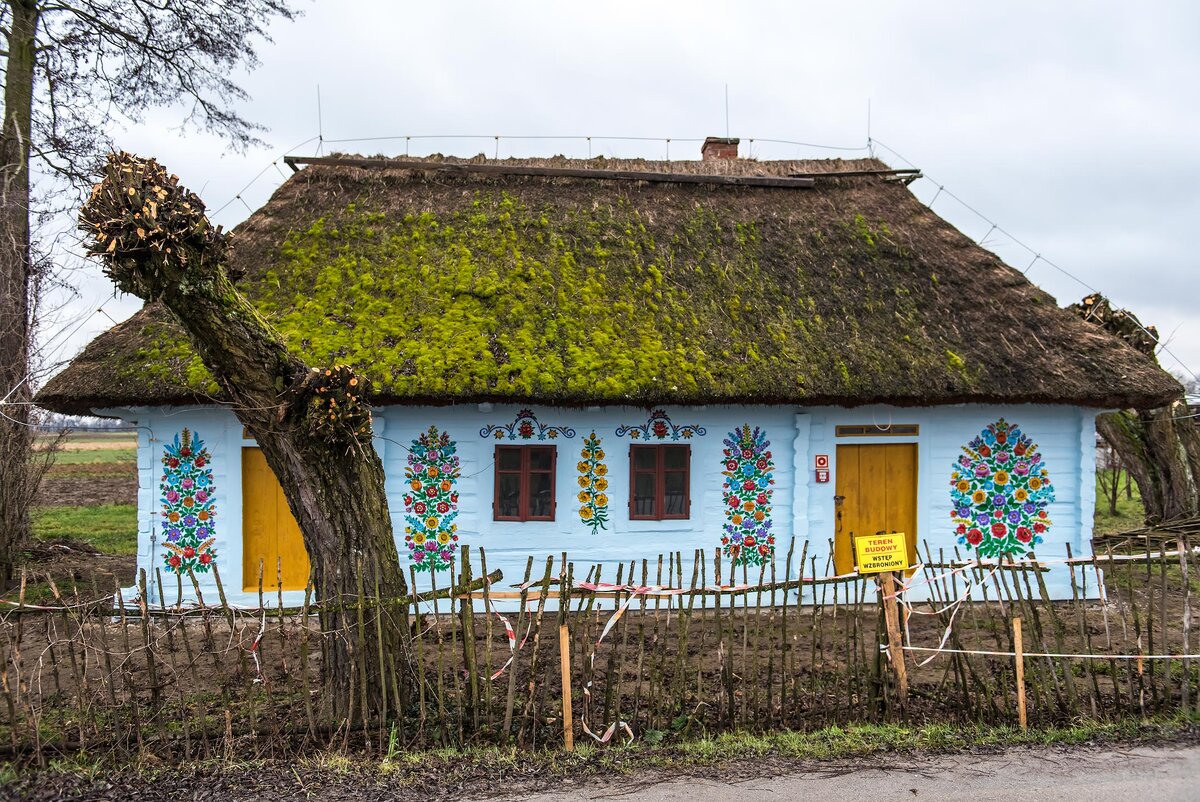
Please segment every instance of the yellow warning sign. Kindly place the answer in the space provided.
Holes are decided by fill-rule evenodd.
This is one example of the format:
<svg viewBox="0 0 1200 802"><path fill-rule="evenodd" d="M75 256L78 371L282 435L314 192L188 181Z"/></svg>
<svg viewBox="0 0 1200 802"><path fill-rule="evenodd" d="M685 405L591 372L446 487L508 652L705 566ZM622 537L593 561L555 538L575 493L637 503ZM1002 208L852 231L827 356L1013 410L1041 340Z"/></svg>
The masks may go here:
<svg viewBox="0 0 1200 802"><path fill-rule="evenodd" d="M867 536L859 536L854 538L857 573L866 574L904 570L908 568L906 537L904 533L889 533Z"/></svg>

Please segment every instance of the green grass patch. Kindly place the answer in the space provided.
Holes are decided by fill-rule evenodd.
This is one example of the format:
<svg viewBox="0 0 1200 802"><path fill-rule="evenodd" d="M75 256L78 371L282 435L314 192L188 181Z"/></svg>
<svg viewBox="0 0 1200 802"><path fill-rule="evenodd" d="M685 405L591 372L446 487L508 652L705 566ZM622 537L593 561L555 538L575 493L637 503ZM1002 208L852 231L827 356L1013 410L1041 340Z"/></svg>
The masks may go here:
<svg viewBox="0 0 1200 802"><path fill-rule="evenodd" d="M136 459L136 447L124 447L102 448L82 450L71 450L69 447L55 454L54 463L60 465L90 465L108 463L133 463Z"/></svg>
<svg viewBox="0 0 1200 802"><path fill-rule="evenodd" d="M136 505L110 504L84 507L57 506L40 508L34 511L33 520L34 536L41 540L66 537L82 541L105 553L119 555L131 555L136 553L137 539Z"/></svg>
<svg viewBox="0 0 1200 802"><path fill-rule="evenodd" d="M1111 475L1111 471L1099 470L1097 474L1097 494L1094 519L1094 534L1099 535L1119 533L1141 528L1144 524L1144 510L1136 483L1132 485L1132 498L1127 498L1122 477L1117 500L1117 515L1110 515L1108 499L1101 496L1104 482Z"/></svg>
<svg viewBox="0 0 1200 802"><path fill-rule="evenodd" d="M829 760L845 760L883 754L951 753L967 750L1021 747L1149 743L1195 738L1200 718L1182 712L1171 716L1099 722L1086 720L1067 725L1023 730L1009 726L850 724L805 732L783 731L766 734L737 733L655 744L644 734L630 745L602 747L581 740L572 754L557 750L524 751L496 746L407 751L396 737L383 758L353 752L314 750L286 761L227 759L165 766L158 759L132 765L84 752L52 764L46 774L68 774L83 779L102 778L149 782L163 776L208 776L214 768L262 777L274 773L318 783L341 778L371 786L403 787L412 790L471 792L493 788L497 777L576 780L651 771L677 773L744 765L750 760L763 765L768 774L784 763L811 764ZM0 787L28 768L0 763ZM521 792L520 782L511 791ZM777 761L773 770L767 761Z"/></svg>

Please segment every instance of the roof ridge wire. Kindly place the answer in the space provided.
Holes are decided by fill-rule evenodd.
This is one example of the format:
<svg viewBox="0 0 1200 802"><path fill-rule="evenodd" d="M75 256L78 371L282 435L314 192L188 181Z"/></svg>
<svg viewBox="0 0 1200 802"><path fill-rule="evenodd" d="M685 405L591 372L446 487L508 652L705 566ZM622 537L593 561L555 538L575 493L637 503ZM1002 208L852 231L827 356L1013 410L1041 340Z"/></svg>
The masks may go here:
<svg viewBox="0 0 1200 802"><path fill-rule="evenodd" d="M934 201L943 192L992 227L984 239L994 231L999 231L1015 243L1034 255L1034 260L1021 272L1026 275L1036 262L1040 260L1076 282L1092 293L1108 296L1099 289L1070 271L1047 258L951 191L924 172L919 176L938 186L938 192L934 197ZM1165 340L1151 331L1126 309L1117 308L1113 310L1125 317L1133 323L1157 345L1159 350L1169 355L1194 379L1200 380L1200 375L1171 350ZM874 139L874 143L881 146L910 166L915 167L914 163L879 139Z"/></svg>
<svg viewBox="0 0 1200 802"><path fill-rule="evenodd" d="M466 139L495 140L502 139L525 140L573 140L588 141L592 140L654 142L704 142L705 138L693 137L624 136L610 135L592 136L573 134L556 135L550 134L525 135L465 134L409 134L407 135L387 135L364 137L325 138L321 141L327 144L358 142L429 139ZM844 151L870 151L867 145L854 146L832 145L777 138L743 137L751 142L761 142L809 147L818 149Z"/></svg>
<svg viewBox="0 0 1200 802"><path fill-rule="evenodd" d="M280 153L232 197L210 213L215 216L239 200L249 209L249 205L241 195L250 190L273 165L286 181L286 177L278 167L278 162L305 145L319 140L321 144L332 144L354 142L405 140L406 146L405 157L409 157L407 144L414 139L475 139L492 140L498 144L499 139L551 140L555 139L584 140L590 144L593 140L612 141L649 141L704 142L702 138L676 138L628 136L538 135L519 136L486 134L404 135L329 139L319 133ZM857 151L868 150L866 146L837 146L783 139L749 137L748 141L752 144L756 141L842 151Z"/></svg>
<svg viewBox="0 0 1200 802"><path fill-rule="evenodd" d="M321 139L320 135L315 135L279 154L271 161L229 200L210 213L214 216L219 214L239 199L250 209L248 203L242 198L242 194L248 190L265 174L274 166L278 169L278 161L289 155L294 151L316 140ZM331 140L322 140L326 142Z"/></svg>

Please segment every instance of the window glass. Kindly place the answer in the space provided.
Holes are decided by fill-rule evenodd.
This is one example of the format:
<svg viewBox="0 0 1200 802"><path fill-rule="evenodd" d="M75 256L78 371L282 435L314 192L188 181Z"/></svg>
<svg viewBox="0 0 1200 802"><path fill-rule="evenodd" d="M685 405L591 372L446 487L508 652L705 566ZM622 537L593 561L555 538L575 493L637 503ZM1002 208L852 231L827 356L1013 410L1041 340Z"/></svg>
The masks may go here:
<svg viewBox="0 0 1200 802"><path fill-rule="evenodd" d="M521 456L521 448L499 448L497 468L501 470L520 470Z"/></svg>
<svg viewBox="0 0 1200 802"><path fill-rule="evenodd" d="M664 446L664 467L669 470L674 469L686 469L688 460L688 451L687 446Z"/></svg>
<svg viewBox="0 0 1200 802"><path fill-rule="evenodd" d="M520 473L498 474L497 516L507 518L516 518L520 516L520 490L521 478Z"/></svg>
<svg viewBox="0 0 1200 802"><path fill-rule="evenodd" d="M664 516L681 517L686 513L687 489L687 478L684 472L667 472L664 478Z"/></svg>
<svg viewBox="0 0 1200 802"><path fill-rule="evenodd" d="M661 520L665 518L685 519L689 517L690 448L685 445L663 445L632 445L630 477L631 486L630 505L630 516L635 519Z"/></svg>
<svg viewBox="0 0 1200 802"><path fill-rule="evenodd" d="M634 496L633 501L634 515L644 517L654 516L656 512L655 506L656 494L656 476L651 473L636 473L634 481Z"/></svg>
<svg viewBox="0 0 1200 802"><path fill-rule="evenodd" d="M554 474L555 446L497 446L495 457L495 485L494 518L501 520L555 520L555 479Z"/></svg>
<svg viewBox="0 0 1200 802"><path fill-rule="evenodd" d="M550 470L552 463L553 447L529 447L530 466L530 470Z"/></svg>
<svg viewBox="0 0 1200 802"><path fill-rule="evenodd" d="M551 518L553 501L552 494L552 476L548 473L530 473L529 478L529 518Z"/></svg>

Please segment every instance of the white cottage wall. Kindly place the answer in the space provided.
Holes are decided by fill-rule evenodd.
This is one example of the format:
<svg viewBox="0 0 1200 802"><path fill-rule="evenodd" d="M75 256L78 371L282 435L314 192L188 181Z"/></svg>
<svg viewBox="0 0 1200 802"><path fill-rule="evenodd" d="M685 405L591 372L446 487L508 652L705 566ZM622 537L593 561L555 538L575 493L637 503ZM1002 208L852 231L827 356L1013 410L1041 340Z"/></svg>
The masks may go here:
<svg viewBox="0 0 1200 802"><path fill-rule="evenodd" d="M1053 524L1037 555L1048 560L1065 557L1067 543L1076 554L1084 553L1091 539L1094 498L1094 410L1050 405L967 405L931 408L861 407L665 407L672 425L703 428L692 437L649 441L691 445L691 517L680 521L636 521L629 518L629 445L636 441L616 433L621 426L645 426L651 411L633 407L532 408L540 425L574 431L543 439L497 439L485 428L513 424L522 406L484 405L390 406L377 410L375 444L386 468L388 498L402 563L410 563L405 542L405 469L412 443L433 424L454 439L462 465L458 480L458 542L486 549L489 569L504 571L503 590L522 580L529 555L534 557L534 576L541 576L547 557L567 552L580 581L592 565L602 565L602 581L614 581L618 565L631 563L649 560L649 583L656 582L658 554L682 553L684 584L690 581L695 552L700 548L708 559L707 581L712 584L711 563L726 519L723 510L723 441L738 426L761 427L770 443L774 467L770 513L776 538L776 576L782 579L790 538L809 539L808 553L818 574L832 573L828 546L833 536L838 443L916 442L918 453L918 536L934 552L970 554L958 541L951 518L950 475L963 446L1000 417L1019 425L1038 445L1056 492L1048 511ZM211 455L216 504L217 566L230 603L257 606L257 594L242 591L242 507L241 448L255 444L242 438L242 427L230 412L216 407L98 409L138 425L138 567L147 571L152 601L158 603L157 578L161 573L166 604L195 597L189 582L165 571L160 516L162 447L186 426L203 439ZM558 449L554 522L499 522L493 520L494 474L493 457L496 444L554 444ZM593 430L601 440L608 471L609 522L594 536L579 516L577 468L583 441ZM1070 597L1070 583L1064 570L1046 576L1053 597ZM838 425L875 426L879 436L837 437ZM206 601L215 601L217 590L212 572L197 577ZM827 483L816 482L814 458L827 454L831 472ZM893 424L918 424L920 434L906 438L886 434ZM287 591L284 604L300 604L302 593ZM417 575L421 591L430 587L428 572ZM449 574L441 573L436 580L444 588ZM744 573L756 582L757 568Z"/></svg>

